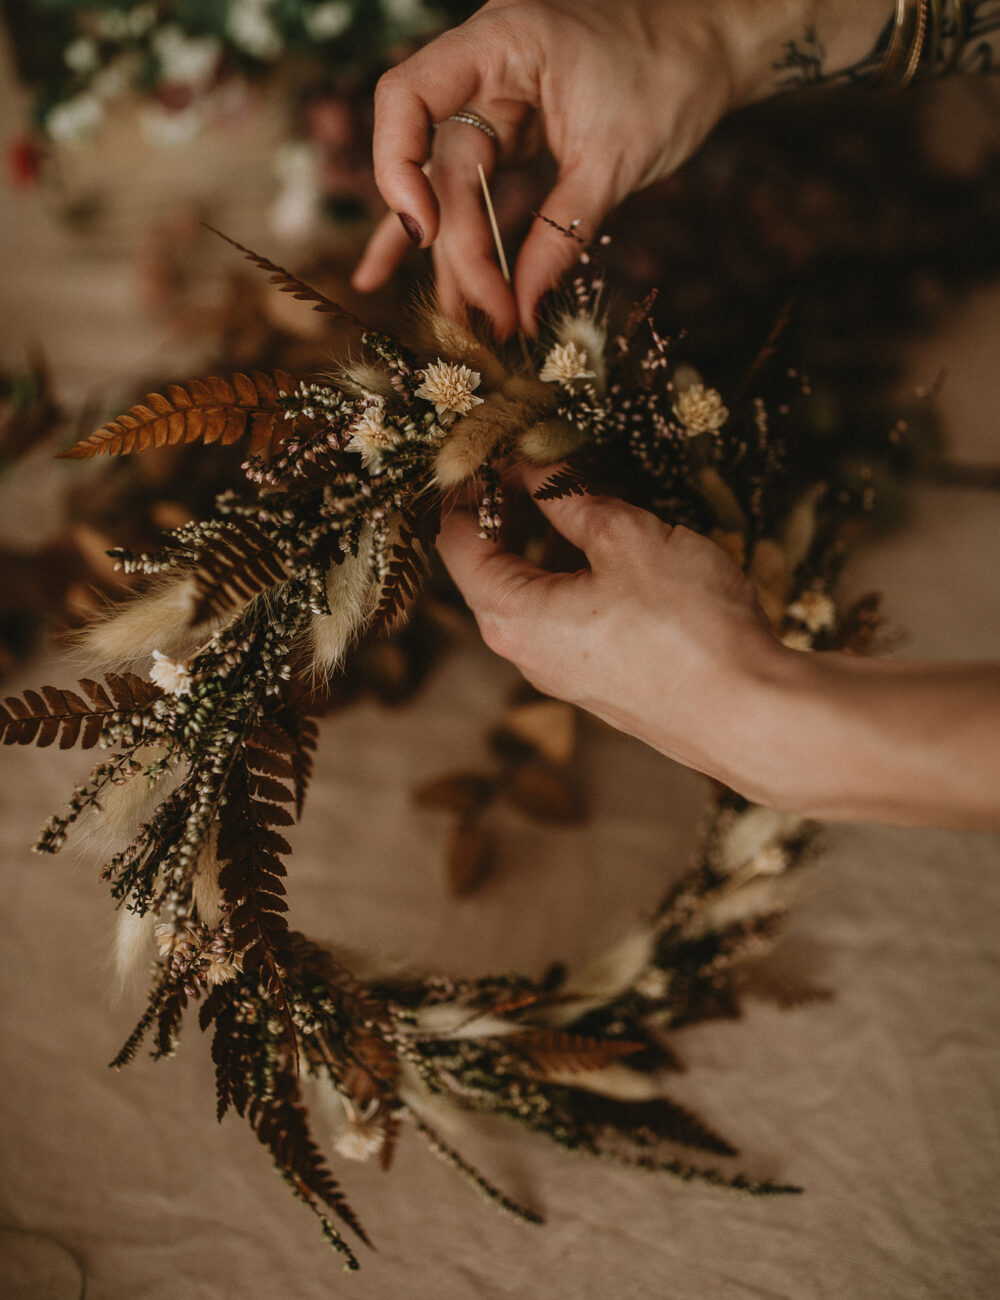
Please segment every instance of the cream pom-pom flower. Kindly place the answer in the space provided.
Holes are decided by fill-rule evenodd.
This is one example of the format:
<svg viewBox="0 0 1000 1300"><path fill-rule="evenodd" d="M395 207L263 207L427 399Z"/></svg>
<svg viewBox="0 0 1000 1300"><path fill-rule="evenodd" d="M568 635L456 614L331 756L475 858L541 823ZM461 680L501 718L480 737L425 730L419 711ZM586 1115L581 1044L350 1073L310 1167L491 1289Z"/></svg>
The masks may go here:
<svg viewBox="0 0 1000 1300"><path fill-rule="evenodd" d="M439 360L420 372L424 382L415 391L415 395L433 404L439 416L450 414L465 415L484 400L473 393L482 380L480 374L465 365Z"/></svg>
<svg viewBox="0 0 1000 1300"><path fill-rule="evenodd" d="M377 397L361 414L352 427L351 437L346 444L346 450L360 454L365 465L370 468L378 462L382 453L399 442L401 436L397 428L384 422L385 403L383 399Z"/></svg>
<svg viewBox="0 0 1000 1300"><path fill-rule="evenodd" d="M595 370L588 368L588 354L573 342L568 342L554 345L549 352L539 373L541 381L567 383L575 380L595 377Z"/></svg>
<svg viewBox="0 0 1000 1300"><path fill-rule="evenodd" d="M678 393L674 403L674 412L689 434L693 436L701 433L718 431L729 417L729 411L725 406L719 392L700 383L694 383Z"/></svg>

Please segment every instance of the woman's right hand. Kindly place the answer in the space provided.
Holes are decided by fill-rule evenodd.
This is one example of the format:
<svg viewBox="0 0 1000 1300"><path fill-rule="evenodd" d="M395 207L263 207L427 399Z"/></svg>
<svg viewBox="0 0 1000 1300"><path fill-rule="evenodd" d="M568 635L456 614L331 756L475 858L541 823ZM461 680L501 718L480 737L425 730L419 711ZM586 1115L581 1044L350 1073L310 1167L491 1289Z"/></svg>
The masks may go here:
<svg viewBox="0 0 1000 1300"><path fill-rule="evenodd" d="M490 172L495 161L492 141L475 127L446 120L461 108L473 109L496 128L501 160L530 138L545 142L558 166L558 177L541 210L564 227L578 221L581 236L591 239L607 212L631 192L669 174L690 156L727 109L755 94L753 69L757 52L776 42L775 23L789 21L786 0L492 0L468 21L440 37L383 77L377 88L374 148L375 181L392 211L373 237L353 278L357 289L372 290L388 279L411 240L423 247L433 245L439 294L444 311L456 314L468 303L492 316L501 337L518 327L534 334L537 302L577 258L578 246L542 221L535 222L517 258L513 295L500 275L481 200L477 162Z"/></svg>

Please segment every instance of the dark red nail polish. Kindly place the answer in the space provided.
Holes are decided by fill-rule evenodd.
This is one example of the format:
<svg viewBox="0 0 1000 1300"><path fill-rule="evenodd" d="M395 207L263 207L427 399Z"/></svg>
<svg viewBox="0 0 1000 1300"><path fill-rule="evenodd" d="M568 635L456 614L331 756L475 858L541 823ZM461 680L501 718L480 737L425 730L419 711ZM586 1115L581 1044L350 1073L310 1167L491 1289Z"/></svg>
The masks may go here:
<svg viewBox="0 0 1000 1300"><path fill-rule="evenodd" d="M405 213L401 212L397 214L408 237L414 245L419 245L423 239L423 232L421 227L417 221L412 217Z"/></svg>

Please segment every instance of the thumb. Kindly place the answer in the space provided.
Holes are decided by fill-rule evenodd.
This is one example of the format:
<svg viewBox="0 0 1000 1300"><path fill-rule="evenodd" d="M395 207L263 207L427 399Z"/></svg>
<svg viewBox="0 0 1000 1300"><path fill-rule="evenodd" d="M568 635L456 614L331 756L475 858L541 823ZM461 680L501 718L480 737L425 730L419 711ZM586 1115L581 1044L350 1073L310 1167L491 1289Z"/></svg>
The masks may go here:
<svg viewBox="0 0 1000 1300"><path fill-rule="evenodd" d="M578 241L556 229L540 216L535 221L519 253L514 282L522 330L532 336L537 332L536 313L539 300L579 258L581 247ZM572 228L585 243L592 239L606 214L620 198L612 190L605 175L593 173L582 168L572 168L562 174L541 209L542 215L566 230Z"/></svg>
<svg viewBox="0 0 1000 1300"><path fill-rule="evenodd" d="M436 542L437 551L472 612L480 619L498 615L502 612L510 614L518 613L527 588L551 576L527 560L506 551L500 544L487 541L481 537L479 526L471 513L455 507L445 518Z"/></svg>

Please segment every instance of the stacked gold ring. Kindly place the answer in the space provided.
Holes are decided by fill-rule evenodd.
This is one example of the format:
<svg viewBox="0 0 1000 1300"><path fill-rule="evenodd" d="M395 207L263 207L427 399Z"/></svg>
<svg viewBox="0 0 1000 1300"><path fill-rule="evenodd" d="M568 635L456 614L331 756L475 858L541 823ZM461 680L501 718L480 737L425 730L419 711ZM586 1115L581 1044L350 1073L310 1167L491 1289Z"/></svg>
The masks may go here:
<svg viewBox="0 0 1000 1300"><path fill-rule="evenodd" d="M452 121L473 126L485 134L491 141L495 148L499 149L499 137L497 132L490 122L474 111L469 109L462 109L448 117L446 121Z"/></svg>

